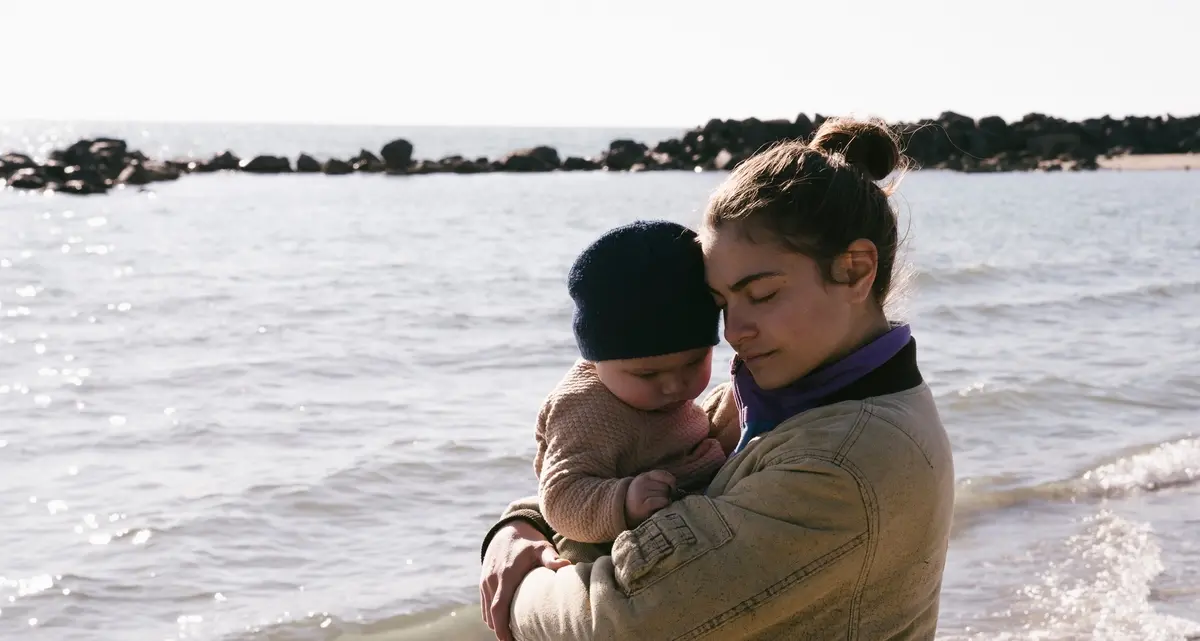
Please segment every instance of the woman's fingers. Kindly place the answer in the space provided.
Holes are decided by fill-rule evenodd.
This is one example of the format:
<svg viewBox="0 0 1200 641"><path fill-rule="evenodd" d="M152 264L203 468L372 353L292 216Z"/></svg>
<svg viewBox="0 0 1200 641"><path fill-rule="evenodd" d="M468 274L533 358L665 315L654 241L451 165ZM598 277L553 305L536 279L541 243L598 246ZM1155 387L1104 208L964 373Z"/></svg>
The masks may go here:
<svg viewBox="0 0 1200 641"><path fill-rule="evenodd" d="M511 602L512 594L506 594L507 586L502 583L491 603L491 616L493 624L491 628L499 641L513 641L512 635L509 626L509 606Z"/></svg>
<svg viewBox="0 0 1200 641"><path fill-rule="evenodd" d="M552 545L546 545L542 548L541 557L541 564L546 567L552 570L557 570L572 564L571 562L560 557Z"/></svg>
<svg viewBox="0 0 1200 641"><path fill-rule="evenodd" d="M510 629L510 606L517 587L527 574L541 564L556 569L570 564L565 560L559 558L552 544L530 524L518 521L504 527L495 535L484 556L480 584L480 601L484 621L500 641L513 641L513 636Z"/></svg>

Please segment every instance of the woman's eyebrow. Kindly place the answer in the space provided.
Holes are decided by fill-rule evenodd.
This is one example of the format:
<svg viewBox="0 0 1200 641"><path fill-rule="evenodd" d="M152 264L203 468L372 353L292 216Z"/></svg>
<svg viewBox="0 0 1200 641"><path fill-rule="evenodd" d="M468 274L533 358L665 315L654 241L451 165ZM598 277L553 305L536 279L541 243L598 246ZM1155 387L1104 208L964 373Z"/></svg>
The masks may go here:
<svg viewBox="0 0 1200 641"><path fill-rule="evenodd" d="M740 279L728 288L730 291L735 293L741 290L758 280L771 277L784 275L780 272L776 271L765 271L753 273ZM720 294L710 286L709 288L713 293Z"/></svg>

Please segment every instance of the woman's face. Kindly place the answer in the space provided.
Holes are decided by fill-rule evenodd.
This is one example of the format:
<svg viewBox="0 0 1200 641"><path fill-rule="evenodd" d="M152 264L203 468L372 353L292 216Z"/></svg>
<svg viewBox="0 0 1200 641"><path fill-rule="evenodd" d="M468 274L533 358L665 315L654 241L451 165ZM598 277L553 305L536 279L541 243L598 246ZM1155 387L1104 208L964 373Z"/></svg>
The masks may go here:
<svg viewBox="0 0 1200 641"><path fill-rule="evenodd" d="M745 238L733 224L718 230L708 229L703 239L707 281L719 306L723 309L725 338L745 362L756 383L764 389L774 389L788 385L824 364L853 351L864 335L864 301L869 298L870 286L874 279L874 251L871 252L869 270L849 253L835 261L833 272L838 282L855 282L850 286L826 282L817 261L773 243L758 243ZM846 271L846 279L837 278L841 271Z"/></svg>

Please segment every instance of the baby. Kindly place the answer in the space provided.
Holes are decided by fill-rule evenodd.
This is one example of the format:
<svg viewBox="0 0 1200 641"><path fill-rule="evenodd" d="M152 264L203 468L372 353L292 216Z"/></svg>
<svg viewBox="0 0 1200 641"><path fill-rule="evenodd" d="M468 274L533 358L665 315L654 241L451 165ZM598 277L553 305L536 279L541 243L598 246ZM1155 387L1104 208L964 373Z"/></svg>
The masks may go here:
<svg viewBox="0 0 1200 641"><path fill-rule="evenodd" d="M703 491L737 440L737 434L713 434L707 413L693 402L709 384L713 346L718 342L718 310L705 282L702 252L694 232L678 224L661 221L642 221L608 231L580 254L569 272L569 292L575 303L574 334L582 356L550 394L539 412L536 434L538 448L534 464L543 516L559 536L555 542L562 557L574 562L590 561L606 552L619 533L638 525L681 493Z"/></svg>

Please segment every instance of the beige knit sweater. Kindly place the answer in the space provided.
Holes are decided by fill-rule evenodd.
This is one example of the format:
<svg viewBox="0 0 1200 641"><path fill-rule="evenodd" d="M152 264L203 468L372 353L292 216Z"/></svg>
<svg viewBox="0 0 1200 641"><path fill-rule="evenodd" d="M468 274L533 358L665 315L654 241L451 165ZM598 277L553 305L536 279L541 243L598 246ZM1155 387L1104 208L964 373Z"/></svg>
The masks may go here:
<svg viewBox="0 0 1200 641"><path fill-rule="evenodd" d="M710 416L693 402L667 412L646 412L629 406L614 396L599 379L593 364L581 360L573 366L544 403L539 414L536 431L537 449L534 466L538 480L542 513L552 528L567 539L587 543L609 542L626 529L624 505L627 488L636 474L659 468L675 475L679 489L703 489L726 459L721 444L710 436Z"/></svg>

